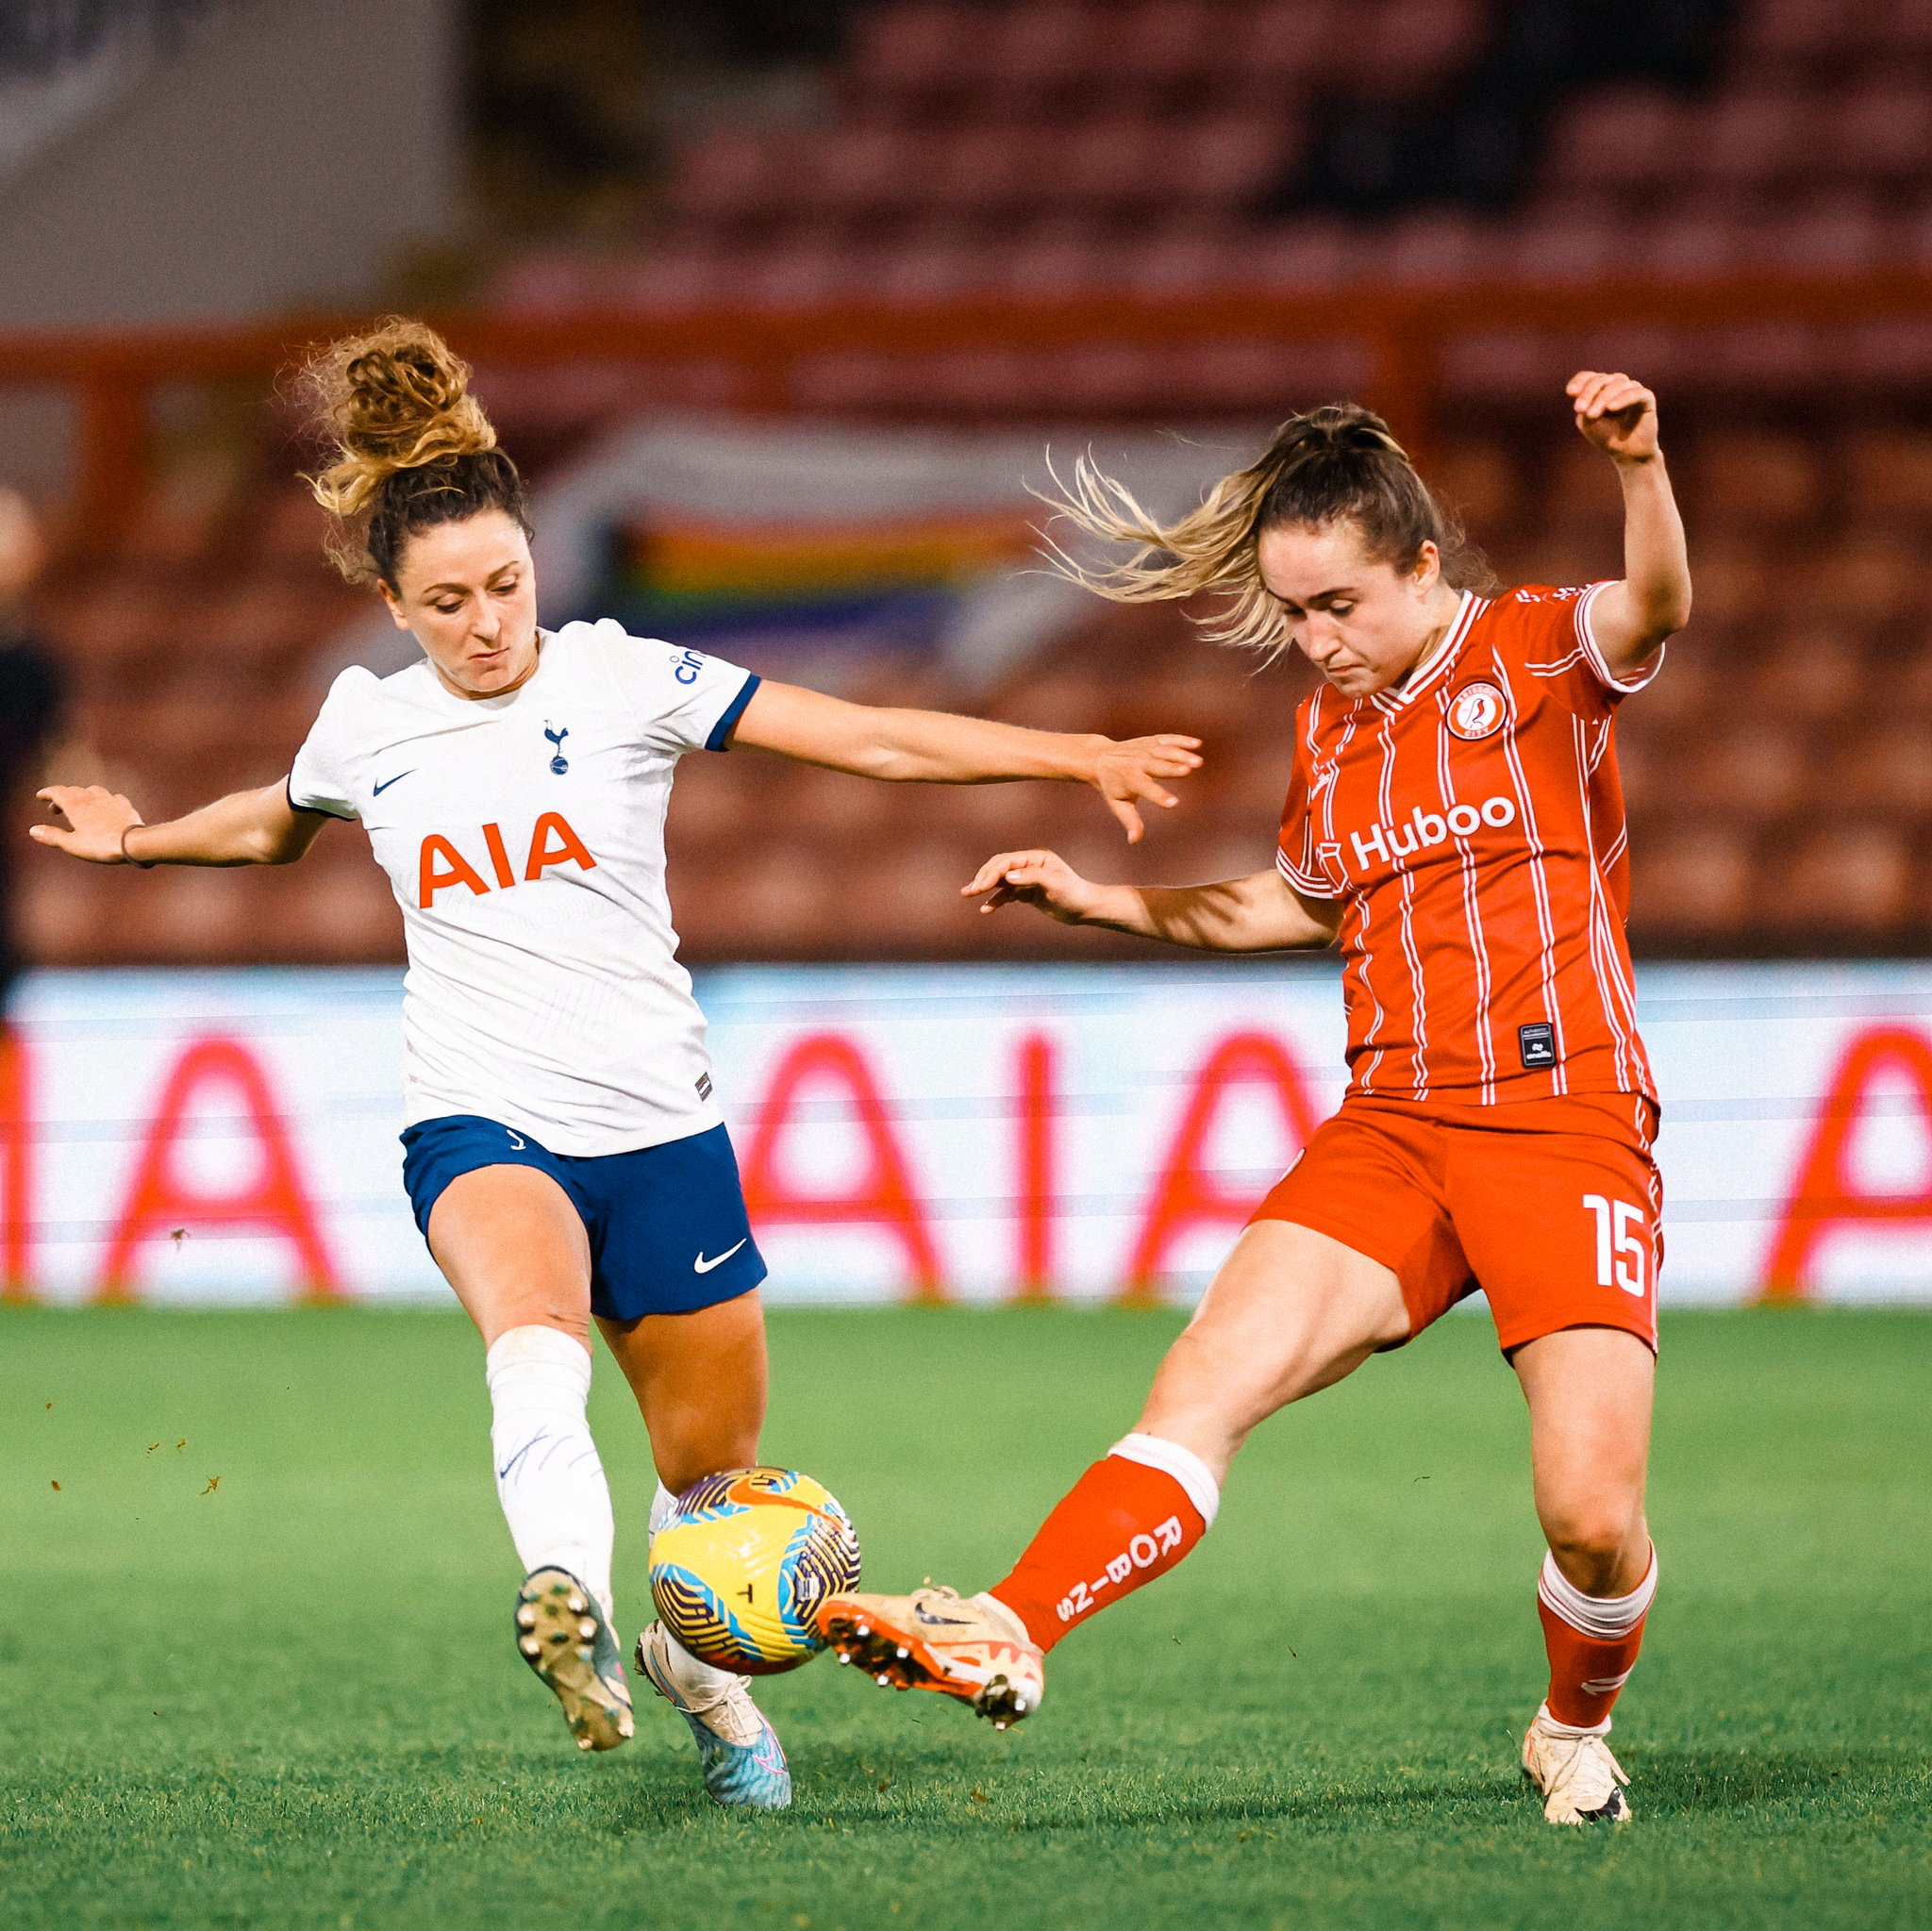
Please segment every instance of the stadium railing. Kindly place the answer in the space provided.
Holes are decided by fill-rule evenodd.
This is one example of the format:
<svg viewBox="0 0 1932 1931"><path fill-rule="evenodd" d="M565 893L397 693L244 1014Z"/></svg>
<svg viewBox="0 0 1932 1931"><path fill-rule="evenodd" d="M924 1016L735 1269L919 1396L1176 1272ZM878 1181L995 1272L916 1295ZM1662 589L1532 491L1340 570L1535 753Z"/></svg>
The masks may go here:
<svg viewBox="0 0 1932 1931"><path fill-rule="evenodd" d="M1440 289L1348 288L1305 293L1217 291L1179 296L1111 293L1069 298L670 312L591 310L528 318L459 311L432 317L466 355L501 368L553 368L575 362L709 365L728 378L714 389L724 405L758 414L810 412L810 370L833 357L898 358L914 376L923 359L968 351L1004 351L1021 357L1102 345L1144 346L1219 342L1357 343L1367 358L1367 397L1420 452L1426 452L1451 352L1459 343L1502 335L1569 339L1581 350L1640 329L1685 338L1777 324L1821 329L1932 324L1932 273L1904 270L1853 277L1761 274L1690 281L1629 277L1560 287L1495 282ZM153 400L169 383L269 379L289 367L303 347L361 319L314 314L241 325L92 334L0 334L0 384L63 391L78 405L72 531L82 549L108 544L133 513L148 474Z"/></svg>

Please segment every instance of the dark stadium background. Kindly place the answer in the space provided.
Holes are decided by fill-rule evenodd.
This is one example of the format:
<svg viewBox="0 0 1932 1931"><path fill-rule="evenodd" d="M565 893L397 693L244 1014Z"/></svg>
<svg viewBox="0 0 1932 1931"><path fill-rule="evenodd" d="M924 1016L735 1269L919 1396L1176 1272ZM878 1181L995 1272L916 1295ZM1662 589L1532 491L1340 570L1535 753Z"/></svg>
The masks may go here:
<svg viewBox="0 0 1932 1931"><path fill-rule="evenodd" d="M13 608L0 540L0 881L24 964L0 1064L0 1918L8 1925L970 1924L1896 1926L1932 1917L1928 1316L1928 1300L1932 1230L1932 0L0 0L0 476L42 519L46 566ZM155 817L280 774L344 661L403 662L370 599L326 571L291 375L306 344L391 310L431 317L462 353L570 567L542 553L550 618L601 610L851 694L1113 732L1196 731L1210 764L1133 854L1071 787L905 791L742 756L688 760L670 820L671 888L782 1298L879 1304L774 1309L771 1455L822 1474L855 1512L875 1584L984 1576L1135 1405L1189 1298L1290 1141L1338 1090L1333 966L1174 959L1015 913L977 919L956 888L1000 843L1049 841L1107 876L1224 876L1269 863L1301 665L1258 672L1197 641L1183 612L1040 599L1023 485L1088 446L1180 501L1293 408L1353 394L1383 409L1507 581L1586 582L1620 567L1616 483L1571 428L1561 385L1577 367L1624 368L1653 385L1690 539L1696 613L1621 725L1642 1017L1664 1076L1671 1239L1653 1493L1666 1593L1618 1730L1639 1821L1613 1841L1544 1830L1511 1758L1538 1683L1522 1419L1484 1320L1458 1320L1257 1433L1205 1554L1054 1656L1054 1706L1005 1740L816 1666L769 1685L800 1793L783 1820L714 1815L662 1709L613 1762L575 1762L503 1642L508 1558L483 1461L480 1350L444 1301L396 1188L394 1039L401 922L358 832L332 827L300 867L246 874L84 869L22 839L42 777L108 781ZM624 1613L640 1615L644 1441L606 1361L592 1407L618 1503ZM911 1148L930 1225L838 1218L885 1182L847 1158L853 1118Z"/></svg>
<svg viewBox="0 0 1932 1931"><path fill-rule="evenodd" d="M22 150L0 235L0 464L54 507L61 538L40 618L75 670L82 734L153 812L285 769L358 603L323 572L274 375L336 314L426 308L475 359L507 442L541 482L627 417L694 410L841 424L1015 429L1065 451L1111 429L1183 427L1236 445L1292 406L1355 391L1386 409L1508 580L1590 578L1618 565L1616 490L1568 425L1559 385L1574 366L1624 365L1655 384L1696 552L1697 613L1668 676L1623 723L1642 955L1923 954L1932 937L1932 649L1920 552L1932 521L1932 13L1909 0L1164 0L696 6L342 1L294 25L291 8L155 4L10 10L0 66L17 94L53 88L111 22L151 45L168 86L112 130L56 126L42 169ZM845 957L850 923L802 912L861 884L868 952L925 958L1115 950L1022 921L972 921L940 889L984 851L982 801L850 786L748 760L686 774L675 855L687 957ZM1104 728L1191 727L1211 740L1213 769L1144 857L1155 874L1266 858L1293 670L1248 684L1171 613L1095 610L991 684L881 650L847 688ZM132 879L37 863L22 882L27 942L46 963L388 960L401 927L356 841L340 837L291 874ZM80 249L62 225L138 140L160 144L156 169ZM1099 833L1058 796L1032 807L1041 836ZM196 97L226 83L245 52L263 67L246 105Z"/></svg>

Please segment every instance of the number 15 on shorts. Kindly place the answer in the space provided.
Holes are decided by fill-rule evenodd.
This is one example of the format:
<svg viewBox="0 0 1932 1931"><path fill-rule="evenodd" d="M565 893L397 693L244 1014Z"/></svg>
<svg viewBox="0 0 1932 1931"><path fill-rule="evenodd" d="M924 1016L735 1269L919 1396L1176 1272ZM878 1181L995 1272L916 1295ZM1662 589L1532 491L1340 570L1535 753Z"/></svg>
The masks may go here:
<svg viewBox="0 0 1932 1931"><path fill-rule="evenodd" d="M1642 1298L1646 1291L1646 1217L1643 1207L1598 1194L1587 1194L1582 1197L1583 1208L1594 1216L1597 1280L1600 1287L1617 1287L1637 1298Z"/></svg>

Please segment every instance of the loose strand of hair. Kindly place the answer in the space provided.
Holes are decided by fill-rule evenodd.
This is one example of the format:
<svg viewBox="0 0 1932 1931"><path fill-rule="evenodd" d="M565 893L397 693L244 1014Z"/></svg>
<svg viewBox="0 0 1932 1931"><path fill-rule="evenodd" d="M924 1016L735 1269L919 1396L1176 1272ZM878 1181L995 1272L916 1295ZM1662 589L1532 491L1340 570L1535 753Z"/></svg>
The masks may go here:
<svg viewBox="0 0 1932 1931"><path fill-rule="evenodd" d="M1208 490L1201 504L1169 524L1162 524L1124 482L1105 473L1084 453L1075 458L1071 481L1064 480L1047 458L1056 493L1033 492L1082 533L1102 541L1135 545L1129 557L1100 568L1082 561L1048 531L1041 531L1041 556L1055 574L1110 601L1134 604L1185 599L1205 592L1221 596L1221 608L1211 616L1191 618L1208 641L1258 652L1271 659L1288 647L1290 630L1251 554L1255 518L1269 479L1260 464L1224 476Z"/></svg>
<svg viewBox="0 0 1932 1931"><path fill-rule="evenodd" d="M1076 458L1070 486L1047 461L1058 493L1032 492L1082 532L1103 542L1134 544L1131 555L1104 568L1083 563L1049 534L1042 533L1050 563L1059 574L1112 600L1133 602L1174 599L1228 584L1225 544L1253 515L1255 493L1245 471L1213 484L1199 507L1169 524L1160 523L1125 484L1105 473L1085 453Z"/></svg>

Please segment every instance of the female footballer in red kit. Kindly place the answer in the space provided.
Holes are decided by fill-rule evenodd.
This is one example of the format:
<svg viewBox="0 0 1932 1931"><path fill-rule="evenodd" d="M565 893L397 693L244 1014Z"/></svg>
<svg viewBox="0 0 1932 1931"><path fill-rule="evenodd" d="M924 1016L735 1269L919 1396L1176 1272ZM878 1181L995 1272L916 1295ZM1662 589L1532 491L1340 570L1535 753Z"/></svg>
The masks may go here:
<svg viewBox="0 0 1932 1931"><path fill-rule="evenodd" d="M1655 396L1625 375L1581 373L1568 386L1578 428L1613 464L1625 502L1624 576L1585 587L1477 592L1481 570L1381 421L1358 406L1327 407L1287 423L1257 462L1218 483L1196 510L1163 527L1122 486L1083 464L1064 508L1088 533L1139 546L1117 569L1070 571L1101 594L1130 602L1219 591L1232 600L1214 637L1270 652L1297 645L1324 679L1299 709L1275 868L1249 877L1176 889L1094 885L1048 850L1001 853L965 889L986 900L1213 952L1341 947L1352 1079L1342 1104L1260 1206L1159 1370L1137 1425L1060 1501L1006 1579L972 1598L945 1589L831 1598L820 1624L840 1653L883 1681L953 1693L1002 1726L1040 1706L1045 1652L1089 1616L1177 1564L1208 1531L1231 1458L1259 1422L1407 1340L1480 1287L1529 1407L1535 1507L1548 1548L1536 1590L1549 1661L1548 1690L1525 1735L1522 1761L1553 1823L1627 1820L1626 1779L1606 1743L1612 1706L1635 1665L1658 1572L1643 1507L1656 1348L1660 1186L1651 1149L1659 1109L1636 1015L1624 924L1627 853L1612 733L1618 705L1652 678L1691 604L1684 536L1659 446Z"/></svg>

